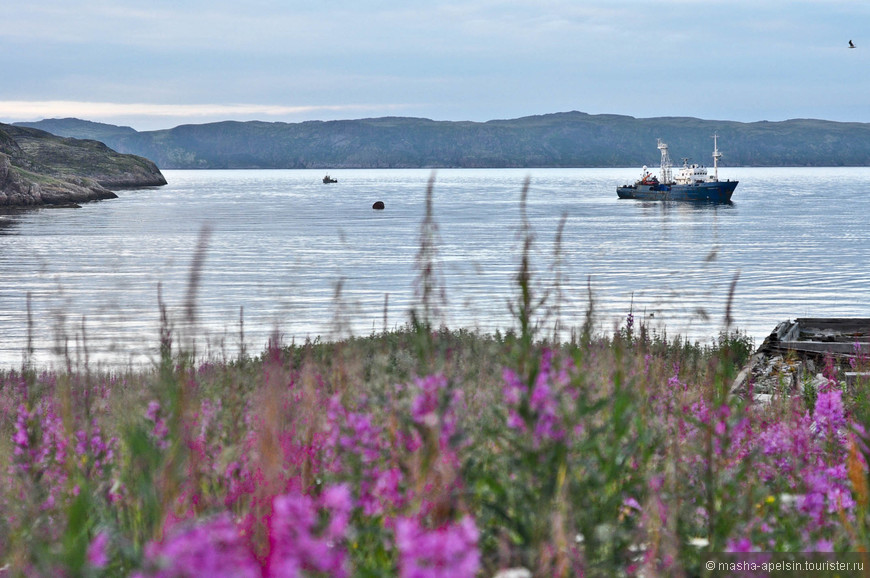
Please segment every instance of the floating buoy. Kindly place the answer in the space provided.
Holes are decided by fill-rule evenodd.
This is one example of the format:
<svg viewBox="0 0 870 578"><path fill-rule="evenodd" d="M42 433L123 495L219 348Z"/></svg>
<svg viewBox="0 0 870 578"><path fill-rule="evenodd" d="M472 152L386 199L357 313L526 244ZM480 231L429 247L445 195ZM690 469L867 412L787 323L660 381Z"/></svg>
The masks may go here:
<svg viewBox="0 0 870 578"><path fill-rule="evenodd" d="M372 209L377 210L382 210L386 207L382 201L377 201L372 205Z"/></svg>

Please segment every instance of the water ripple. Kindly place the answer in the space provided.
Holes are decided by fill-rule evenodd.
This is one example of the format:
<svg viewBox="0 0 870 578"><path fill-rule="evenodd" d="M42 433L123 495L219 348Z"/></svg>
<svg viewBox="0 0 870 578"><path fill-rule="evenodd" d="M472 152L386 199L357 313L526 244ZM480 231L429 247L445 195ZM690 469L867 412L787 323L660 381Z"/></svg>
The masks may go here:
<svg viewBox="0 0 870 578"><path fill-rule="evenodd" d="M89 204L78 210L40 210L0 215L0 364L19 364L28 339L27 298L30 294L32 336L38 362L56 361L64 348L81 358L86 342L89 359L118 363L154 358L159 330L158 287L177 327L182 327L192 257L203 225L213 229L197 294L197 348L238 347L239 313L244 309L244 330L249 349L262 347L276 326L290 339L332 335L338 325L362 334L383 328L385 302L389 328L404 323L413 304L420 225L430 170L349 170L331 172L340 182L324 187L316 171L165 171L170 184L160 189L119 192L119 200ZM535 234L534 265L542 285L552 284L555 233L564 214L560 262L562 324L582 324L589 303L587 285L591 284L599 327L608 331L631 310L655 326L705 341L722 329L730 282L739 274L732 315L737 325L759 340L781 320L802 316L870 316L869 274L870 240L864 216L870 213L870 168L794 169L731 168L726 176L741 180L732 205L716 206L620 201L613 188L635 176L632 169L438 170L434 192L440 268L447 298L446 323L489 330L512 325L507 303L516 296L513 284L521 246L520 190L526 175L532 178L525 212ZM385 201L386 211L371 211L374 200ZM864 192L843 199L844 190Z"/></svg>

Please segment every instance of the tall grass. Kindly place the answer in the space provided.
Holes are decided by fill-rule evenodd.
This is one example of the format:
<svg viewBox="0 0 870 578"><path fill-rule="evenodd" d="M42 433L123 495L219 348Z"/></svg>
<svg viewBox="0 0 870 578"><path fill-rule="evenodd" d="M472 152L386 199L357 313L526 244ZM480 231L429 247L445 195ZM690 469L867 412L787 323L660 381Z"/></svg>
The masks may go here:
<svg viewBox="0 0 870 578"><path fill-rule="evenodd" d="M709 553L726 551L865 552L870 525L866 435L862 426L870 416L866 382L846 388L839 368L830 366L827 385L812 396L783 394L764 407L729 393L730 382L752 353L752 341L725 322L722 334L705 346L655 333L630 313L611 335L592 334L593 300L573 339L560 343L558 329L573 322L560 318L559 235L555 244L552 287L542 287L531 258L535 235L523 218L512 309L517 325L509 331L484 334L440 325L443 297L430 183L418 254L417 305L402 328L328 342L282 343L277 333L263 353L216 360L197 358L193 343L197 286L209 239L204 233L194 258L183 326L191 331L180 336L161 301L160 358L152 368L113 373L69 366L65 372L41 372L30 365L0 373L0 509L0 574L110 576L490 576L509 568L524 568L536 576L700 576Z"/></svg>

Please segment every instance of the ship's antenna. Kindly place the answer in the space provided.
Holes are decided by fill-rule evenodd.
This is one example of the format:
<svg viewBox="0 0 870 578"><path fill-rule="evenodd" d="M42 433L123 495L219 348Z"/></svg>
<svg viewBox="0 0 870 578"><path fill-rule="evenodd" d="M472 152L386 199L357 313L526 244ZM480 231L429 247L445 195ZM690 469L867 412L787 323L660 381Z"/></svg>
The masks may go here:
<svg viewBox="0 0 870 578"><path fill-rule="evenodd" d="M663 184L667 184L672 182L671 175L671 163L668 151L668 145L657 138L658 148L661 152L661 179Z"/></svg>
<svg viewBox="0 0 870 578"><path fill-rule="evenodd" d="M713 153L714 165L714 180L718 182L718 161L722 158L722 154L718 150L717 139L718 135L715 132L713 136L714 140L714 149Z"/></svg>

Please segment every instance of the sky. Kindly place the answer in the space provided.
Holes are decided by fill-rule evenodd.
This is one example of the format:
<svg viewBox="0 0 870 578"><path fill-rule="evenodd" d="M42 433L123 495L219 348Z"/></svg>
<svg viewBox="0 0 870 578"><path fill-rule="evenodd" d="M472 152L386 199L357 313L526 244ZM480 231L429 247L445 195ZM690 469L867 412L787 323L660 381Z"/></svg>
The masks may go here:
<svg viewBox="0 0 870 578"><path fill-rule="evenodd" d="M405 116L457 121L484 121L575 110L592 114L619 114L637 117L680 116L748 122L807 118L870 123L870 3L865 0L792 1L778 0L392 0L148 0L34 0L4 2L0 30L0 122L73 117L149 130L224 120L300 121Z"/></svg>

